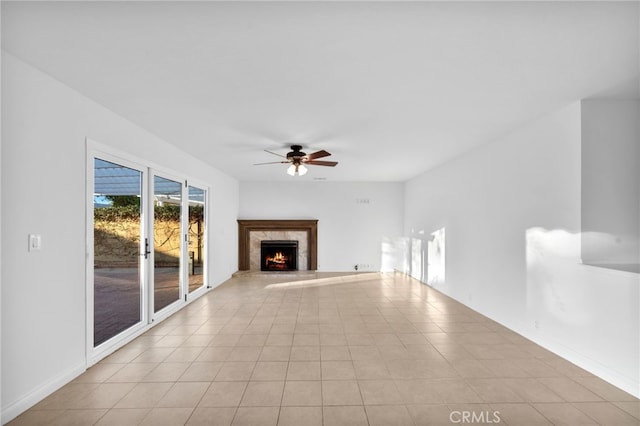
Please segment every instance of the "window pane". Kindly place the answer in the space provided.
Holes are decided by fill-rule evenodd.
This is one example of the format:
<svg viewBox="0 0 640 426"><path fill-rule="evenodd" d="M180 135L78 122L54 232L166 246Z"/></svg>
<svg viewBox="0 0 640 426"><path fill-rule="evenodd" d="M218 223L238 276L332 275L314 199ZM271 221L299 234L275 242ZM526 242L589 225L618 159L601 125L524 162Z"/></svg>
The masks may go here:
<svg viewBox="0 0 640 426"><path fill-rule="evenodd" d="M188 249L189 263L189 286L188 291L191 292L196 290L204 285L204 264L205 260L204 253L205 217L204 213L206 196L205 190L193 186L189 186L189 206L188 237L189 245Z"/></svg>
<svg viewBox="0 0 640 426"><path fill-rule="evenodd" d="M154 289L154 311L157 312L180 298L180 268L181 246L181 199L182 183L163 178L158 176L154 176Z"/></svg>
<svg viewBox="0 0 640 426"><path fill-rule="evenodd" d="M94 343L95 347L122 332L141 321L141 307L140 254L141 220L140 209L142 172L96 158L94 164Z"/></svg>

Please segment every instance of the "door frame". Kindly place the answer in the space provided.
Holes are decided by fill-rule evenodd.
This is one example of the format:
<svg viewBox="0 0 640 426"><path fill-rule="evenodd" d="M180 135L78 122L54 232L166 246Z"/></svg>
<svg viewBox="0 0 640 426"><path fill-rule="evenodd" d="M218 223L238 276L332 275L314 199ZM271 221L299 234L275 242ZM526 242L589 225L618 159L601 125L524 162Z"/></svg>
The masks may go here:
<svg viewBox="0 0 640 426"><path fill-rule="evenodd" d="M178 310L186 302L185 295L185 272L186 274L185 259L186 248L185 239L186 234L185 217L185 204L186 182L183 178L173 173L161 169L149 167L148 192L148 198L147 202L150 207L148 213L148 224L147 233L151 254L148 260L148 271L149 287L148 302L149 322L153 323L169 316ZM180 206L181 210L180 217L180 241L179 280L178 285L179 293L177 299L156 312L154 307L155 297L155 234L154 230L155 226L154 206L155 186L155 176L178 183L181 189L181 195Z"/></svg>
<svg viewBox="0 0 640 426"><path fill-rule="evenodd" d="M153 326L176 312L211 289L209 281L209 243L208 239L210 187L197 179L192 179L183 174L170 170L98 142L86 137L86 185L85 192L86 196L85 207L86 212L85 284L85 328L86 368L91 366L141 335ZM141 309L141 321L99 345L94 347L94 210L93 204L94 184L94 158L104 159L140 171L142 175L141 226L140 253L145 252L144 239L149 238L152 255L140 263ZM155 313L153 307L153 211L151 202L153 197L153 174L182 183L181 228L180 294L179 299ZM188 228L188 189L190 185L205 191L205 202L204 211L205 229L203 245L203 286L191 293L188 292L188 279L187 270L188 244L183 244Z"/></svg>
<svg viewBox="0 0 640 426"><path fill-rule="evenodd" d="M204 260L203 265L203 285L192 292L189 292L188 277L188 270L187 272L186 281L187 279L186 287L187 301L193 300L210 289L211 287L209 281L209 268L208 255L209 251L208 238L208 230L210 226L209 217L209 210L210 188L203 183L194 179L187 179L187 186L186 190L187 194L187 204L188 202L188 191L189 187L195 187L204 191L204 207L203 214L205 230L203 236L203 251L202 256ZM187 228L186 232L188 232L189 223L187 218ZM188 253L188 243L186 249Z"/></svg>
<svg viewBox="0 0 640 426"><path fill-rule="evenodd" d="M86 262L85 266L86 298L86 347L87 367L94 364L123 345L129 342L144 332L148 325L148 305L146 299L148 292L148 274L147 261L142 260L139 265L140 303L140 322L114 336L94 348L94 210L93 206L94 188L94 159L98 158L118 164L139 171L142 177L141 188L141 199L147 198L148 184L148 169L143 162L130 156L118 152L97 142L87 139L86 196ZM141 200L140 229L140 253L144 252L144 242L147 226L148 216L145 203Z"/></svg>

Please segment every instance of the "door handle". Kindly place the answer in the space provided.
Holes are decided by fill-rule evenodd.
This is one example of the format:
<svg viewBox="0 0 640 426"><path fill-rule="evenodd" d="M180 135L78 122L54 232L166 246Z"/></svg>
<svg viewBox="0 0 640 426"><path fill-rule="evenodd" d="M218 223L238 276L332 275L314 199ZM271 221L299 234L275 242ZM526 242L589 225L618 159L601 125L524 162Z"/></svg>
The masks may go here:
<svg viewBox="0 0 640 426"><path fill-rule="evenodd" d="M145 259L148 259L148 255L152 252L149 249L149 243L148 238L145 238L145 246L144 253L143 255Z"/></svg>

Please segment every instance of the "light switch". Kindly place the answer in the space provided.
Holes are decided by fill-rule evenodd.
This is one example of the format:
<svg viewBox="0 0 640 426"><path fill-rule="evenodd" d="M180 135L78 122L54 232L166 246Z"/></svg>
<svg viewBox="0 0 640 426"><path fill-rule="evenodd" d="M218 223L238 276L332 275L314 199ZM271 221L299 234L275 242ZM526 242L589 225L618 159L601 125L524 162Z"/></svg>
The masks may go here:
<svg viewBox="0 0 640 426"><path fill-rule="evenodd" d="M42 247L42 239L40 234L29 234L28 237L28 250L29 252L36 251L40 251Z"/></svg>

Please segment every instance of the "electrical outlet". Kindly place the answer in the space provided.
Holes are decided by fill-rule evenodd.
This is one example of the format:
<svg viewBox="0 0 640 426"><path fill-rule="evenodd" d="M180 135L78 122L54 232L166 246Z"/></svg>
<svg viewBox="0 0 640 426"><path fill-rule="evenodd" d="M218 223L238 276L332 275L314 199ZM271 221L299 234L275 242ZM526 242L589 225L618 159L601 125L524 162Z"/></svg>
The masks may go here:
<svg viewBox="0 0 640 426"><path fill-rule="evenodd" d="M353 268L357 271L370 271L372 266L370 265L372 264L356 264Z"/></svg>

